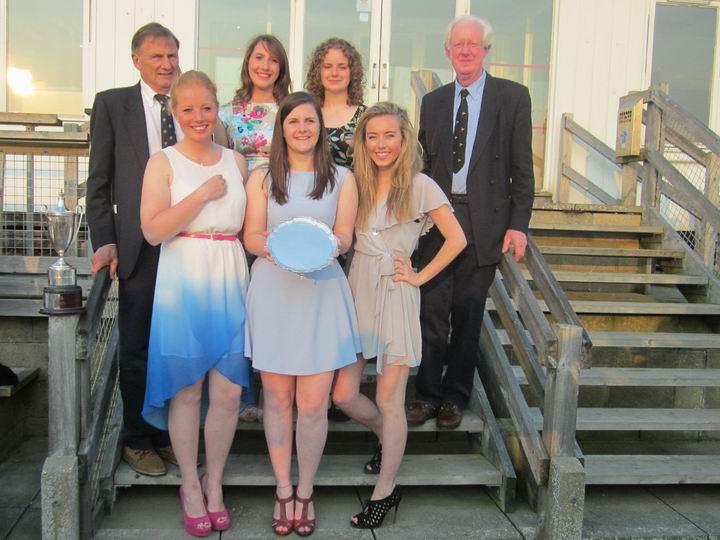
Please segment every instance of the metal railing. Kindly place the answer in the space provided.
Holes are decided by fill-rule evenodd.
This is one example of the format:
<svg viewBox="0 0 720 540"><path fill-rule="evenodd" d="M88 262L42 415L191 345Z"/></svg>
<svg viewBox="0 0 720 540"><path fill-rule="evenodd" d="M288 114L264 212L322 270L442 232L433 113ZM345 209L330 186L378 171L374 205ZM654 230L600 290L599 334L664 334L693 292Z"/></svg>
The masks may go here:
<svg viewBox="0 0 720 540"><path fill-rule="evenodd" d="M79 203L84 205L85 187L88 171L89 140L86 125L73 122L62 122L56 115L15 113L0 113L0 210L0 255L17 255L32 256L53 255L49 242L43 231L41 215L42 206L55 204L59 191L64 190L67 207L72 209ZM86 256L88 248L88 234L87 225L84 219L77 238L70 249L69 255Z"/></svg>

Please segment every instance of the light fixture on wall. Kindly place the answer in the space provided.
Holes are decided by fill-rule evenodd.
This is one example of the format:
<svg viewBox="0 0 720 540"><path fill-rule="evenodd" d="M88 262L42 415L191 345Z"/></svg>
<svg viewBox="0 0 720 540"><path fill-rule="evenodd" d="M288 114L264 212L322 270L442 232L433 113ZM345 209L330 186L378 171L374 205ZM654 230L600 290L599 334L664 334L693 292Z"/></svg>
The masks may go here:
<svg viewBox="0 0 720 540"><path fill-rule="evenodd" d="M20 69L10 66L7 71L7 82L11 91L19 95L31 95L34 91L32 72L30 70Z"/></svg>

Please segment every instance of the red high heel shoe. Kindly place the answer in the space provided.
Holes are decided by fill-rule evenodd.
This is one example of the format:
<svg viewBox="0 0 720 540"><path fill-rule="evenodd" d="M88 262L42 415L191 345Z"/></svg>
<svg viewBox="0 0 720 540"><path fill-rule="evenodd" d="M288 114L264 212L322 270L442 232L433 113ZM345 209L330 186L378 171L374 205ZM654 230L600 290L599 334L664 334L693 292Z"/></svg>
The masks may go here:
<svg viewBox="0 0 720 540"><path fill-rule="evenodd" d="M179 492L181 507L183 514L183 520L185 531L189 534L196 537L207 537L210 533L212 529L212 525L207 514L196 518L190 517L187 513L185 509L183 489L180 487Z"/></svg>
<svg viewBox="0 0 720 540"><path fill-rule="evenodd" d="M208 516L213 530L218 531L224 531L230 528L231 524L231 519L228 511L226 508L222 510L215 512L208 511ZM200 478L200 483L205 501L206 509L207 507L207 498L205 494L205 473Z"/></svg>

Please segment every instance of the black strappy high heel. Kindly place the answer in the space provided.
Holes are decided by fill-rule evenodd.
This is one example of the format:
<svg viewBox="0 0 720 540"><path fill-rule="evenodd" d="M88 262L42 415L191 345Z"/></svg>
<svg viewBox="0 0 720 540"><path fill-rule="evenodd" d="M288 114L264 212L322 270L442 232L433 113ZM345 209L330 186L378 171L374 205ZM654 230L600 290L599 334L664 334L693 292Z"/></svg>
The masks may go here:
<svg viewBox="0 0 720 540"><path fill-rule="evenodd" d="M369 461L364 465L363 471L367 474L379 474L381 468L382 456L382 446L379 442L376 447L373 455Z"/></svg>
<svg viewBox="0 0 720 540"><path fill-rule="evenodd" d="M366 505L362 512L355 515L351 521L351 525L355 528L363 529L376 528L381 526L385 516L394 506L395 510L393 522L394 524L401 499L401 491L399 486L395 486L392 492L388 497L377 500L368 500Z"/></svg>

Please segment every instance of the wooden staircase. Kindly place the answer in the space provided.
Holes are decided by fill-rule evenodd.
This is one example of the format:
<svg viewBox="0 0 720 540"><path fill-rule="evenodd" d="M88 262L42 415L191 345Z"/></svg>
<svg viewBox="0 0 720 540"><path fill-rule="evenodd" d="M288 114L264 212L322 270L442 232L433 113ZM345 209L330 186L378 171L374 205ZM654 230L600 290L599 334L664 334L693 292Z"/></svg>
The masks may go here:
<svg viewBox="0 0 720 540"><path fill-rule="evenodd" d="M581 371L576 435L583 453L588 484L641 484L720 483L720 348L720 304L712 301L715 296L713 278L687 264L684 246L663 241L664 227L643 222L641 209L608 206L548 205L534 212L530 231L592 339L592 368ZM541 403L533 402L523 370L516 366L515 372L526 393L537 429L542 427Z"/></svg>

